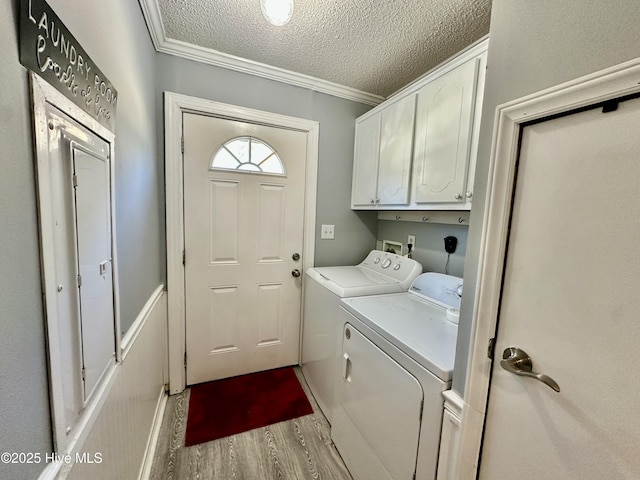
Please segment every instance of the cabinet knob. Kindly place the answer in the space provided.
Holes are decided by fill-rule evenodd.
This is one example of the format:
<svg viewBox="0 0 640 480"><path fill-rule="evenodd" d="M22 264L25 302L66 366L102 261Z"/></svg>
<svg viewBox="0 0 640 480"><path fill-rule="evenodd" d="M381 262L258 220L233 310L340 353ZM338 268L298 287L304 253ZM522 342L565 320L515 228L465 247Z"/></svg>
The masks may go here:
<svg viewBox="0 0 640 480"><path fill-rule="evenodd" d="M454 196L456 200L458 200L462 199L462 195L460 193L456 193L455 196Z"/></svg>
<svg viewBox="0 0 640 480"><path fill-rule="evenodd" d="M469 198L473 197L472 196L472 192L471 191L467 191L466 193L466 197Z"/></svg>
<svg viewBox="0 0 640 480"><path fill-rule="evenodd" d="M376 203L375 202L375 199L371 199L370 202L372 204Z"/></svg>

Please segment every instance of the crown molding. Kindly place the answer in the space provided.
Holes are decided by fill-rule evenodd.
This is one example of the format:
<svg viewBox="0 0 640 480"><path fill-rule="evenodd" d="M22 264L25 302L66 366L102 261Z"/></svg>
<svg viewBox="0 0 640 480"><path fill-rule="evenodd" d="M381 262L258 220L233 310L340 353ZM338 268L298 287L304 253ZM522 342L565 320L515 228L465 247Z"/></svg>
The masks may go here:
<svg viewBox="0 0 640 480"><path fill-rule="evenodd" d="M156 0L139 0L143 15L147 25L151 39L156 50L160 52L203 63L236 71L300 87L369 105L375 106L385 101L384 97L355 89L324 80L220 52L215 50L193 45L178 40L167 38L159 8Z"/></svg>

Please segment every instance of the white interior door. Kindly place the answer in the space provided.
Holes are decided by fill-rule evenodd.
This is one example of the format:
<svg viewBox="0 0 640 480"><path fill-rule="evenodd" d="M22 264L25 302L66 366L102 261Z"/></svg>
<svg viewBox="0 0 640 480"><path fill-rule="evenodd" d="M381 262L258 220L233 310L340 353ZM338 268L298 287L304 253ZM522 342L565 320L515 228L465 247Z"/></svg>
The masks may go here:
<svg viewBox="0 0 640 480"><path fill-rule="evenodd" d="M75 214L77 234L77 259L78 263L83 369L82 374L84 381L84 399L88 398L104 372L113 361L115 352L113 289L111 235L110 176L108 158L72 143L71 148L74 170Z"/></svg>
<svg viewBox="0 0 640 480"><path fill-rule="evenodd" d="M599 108L535 124L523 128L501 303L479 478L495 480L517 477L522 480L555 479L639 479L640 473L640 418L636 407L640 394L637 366L640 362L640 297L638 293L640 265L640 225L636 217L640 179L640 99L620 103L616 111L605 113ZM500 367L502 352L509 347L517 347L530 355L534 372L545 374L558 383L559 393L537 379L514 375Z"/></svg>
<svg viewBox="0 0 640 480"><path fill-rule="evenodd" d="M304 132L194 114L183 114L184 145L184 202L187 374L187 384L193 384L298 363L302 259L294 255L302 253L305 170L307 138ZM259 156L265 151L258 141L252 148L246 142L246 150L231 152L223 148L223 169L212 168L212 160L217 152L232 139L250 138L259 139L275 151L284 169L282 174L263 172L247 159L250 151Z"/></svg>

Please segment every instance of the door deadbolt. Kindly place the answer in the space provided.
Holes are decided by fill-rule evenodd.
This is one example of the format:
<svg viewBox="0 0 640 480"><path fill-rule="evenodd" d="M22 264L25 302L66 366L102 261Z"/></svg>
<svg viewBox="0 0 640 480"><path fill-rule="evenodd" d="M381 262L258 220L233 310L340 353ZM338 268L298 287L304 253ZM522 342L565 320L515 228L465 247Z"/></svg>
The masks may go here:
<svg viewBox="0 0 640 480"><path fill-rule="evenodd" d="M300 259L300 255L299 253L295 253L292 255L292 259L295 261L298 261Z"/></svg>

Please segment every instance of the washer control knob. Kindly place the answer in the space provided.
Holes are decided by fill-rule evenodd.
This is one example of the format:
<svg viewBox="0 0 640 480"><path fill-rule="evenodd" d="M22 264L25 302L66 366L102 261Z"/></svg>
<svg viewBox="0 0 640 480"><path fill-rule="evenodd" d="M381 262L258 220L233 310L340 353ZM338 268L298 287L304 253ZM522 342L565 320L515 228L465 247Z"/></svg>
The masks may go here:
<svg viewBox="0 0 640 480"><path fill-rule="evenodd" d="M396 271L400 269L401 267L401 265L400 264L396 264L394 267L394 271Z"/></svg>
<svg viewBox="0 0 640 480"><path fill-rule="evenodd" d="M375 257L374 264L378 264L380 261L381 260L380 257L377 257L376 259Z"/></svg>
<svg viewBox="0 0 640 480"><path fill-rule="evenodd" d="M385 259L381 266L385 269L389 267L390 266L392 262L389 258Z"/></svg>

